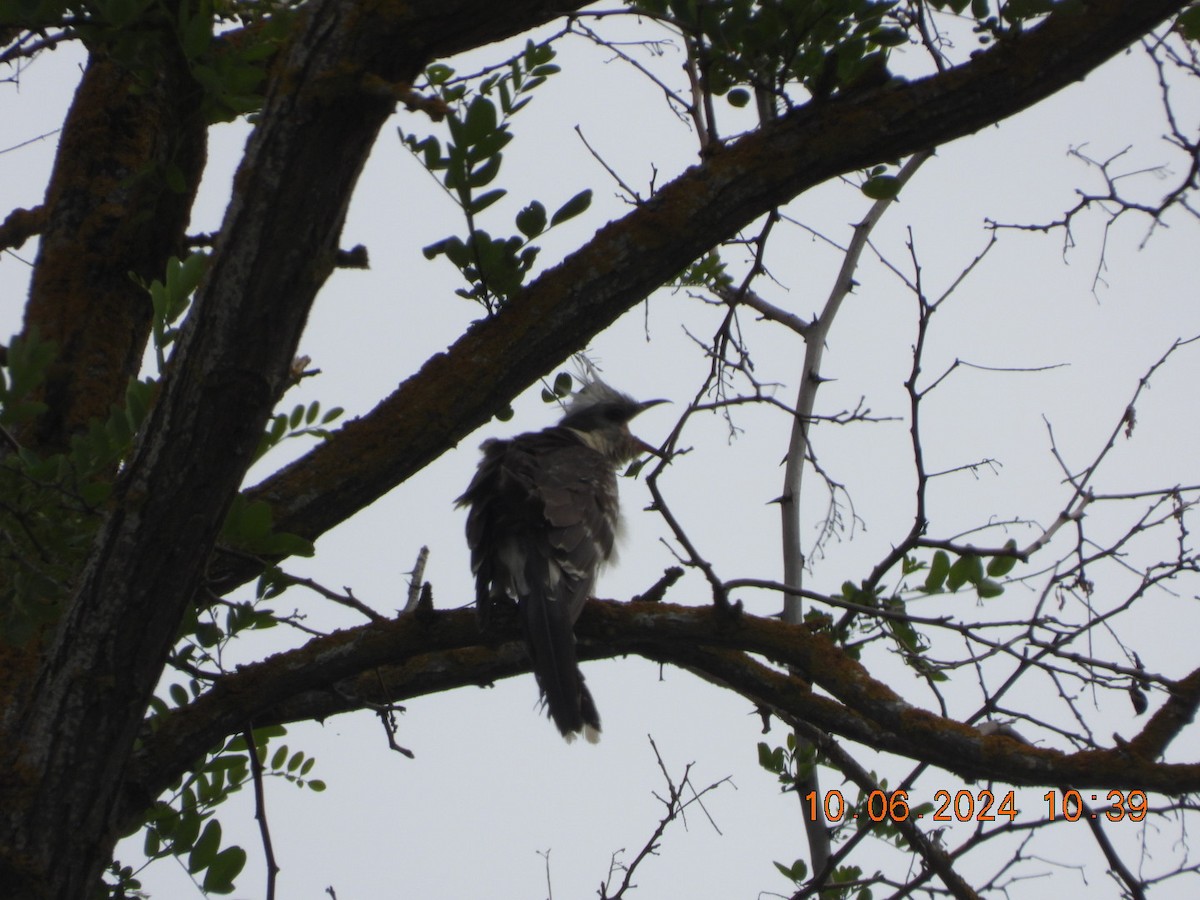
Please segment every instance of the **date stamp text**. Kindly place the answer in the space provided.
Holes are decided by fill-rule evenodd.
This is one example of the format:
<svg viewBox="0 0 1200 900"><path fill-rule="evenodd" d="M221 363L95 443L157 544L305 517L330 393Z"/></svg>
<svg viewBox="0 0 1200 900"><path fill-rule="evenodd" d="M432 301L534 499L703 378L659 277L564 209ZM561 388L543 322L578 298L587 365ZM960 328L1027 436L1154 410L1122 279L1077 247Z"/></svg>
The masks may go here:
<svg viewBox="0 0 1200 900"><path fill-rule="evenodd" d="M839 789L825 791L820 801L816 792L809 792L803 796L810 818L817 818L819 801L827 822L835 823L848 819L866 818L873 822L929 819L935 822L989 822L1007 818L1012 824L1022 812L1016 805L1015 791L1011 790L1000 796L987 789L976 790L936 790L933 802L913 807L907 790L875 790L869 793L861 807L850 806ZM1142 822L1149 809L1146 793L1140 790L1111 790L1104 794L1089 793L1085 796L1078 790L1070 789L1065 791L1049 790L1041 797L1046 805L1041 812L1049 822L1061 819L1073 822L1081 819ZM1088 807L1087 800L1096 805Z"/></svg>

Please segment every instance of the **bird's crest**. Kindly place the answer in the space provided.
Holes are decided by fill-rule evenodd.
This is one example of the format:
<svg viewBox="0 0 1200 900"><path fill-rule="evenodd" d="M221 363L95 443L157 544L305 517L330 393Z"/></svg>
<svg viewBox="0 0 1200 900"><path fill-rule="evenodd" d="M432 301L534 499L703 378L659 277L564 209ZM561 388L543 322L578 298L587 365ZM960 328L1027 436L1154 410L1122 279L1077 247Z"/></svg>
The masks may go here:
<svg viewBox="0 0 1200 900"><path fill-rule="evenodd" d="M583 354L577 354L575 358L578 371L578 378L583 386L577 391L573 393L564 410L564 418L574 415L601 404L612 404L634 409L639 405L632 397L610 386L599 377L598 370L594 363Z"/></svg>

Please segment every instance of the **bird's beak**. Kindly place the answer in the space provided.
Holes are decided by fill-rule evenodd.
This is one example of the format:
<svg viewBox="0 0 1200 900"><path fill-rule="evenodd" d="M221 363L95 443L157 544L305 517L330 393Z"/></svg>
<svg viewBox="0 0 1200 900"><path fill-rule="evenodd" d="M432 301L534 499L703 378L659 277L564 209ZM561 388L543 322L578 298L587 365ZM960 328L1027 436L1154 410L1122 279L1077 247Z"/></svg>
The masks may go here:
<svg viewBox="0 0 1200 900"><path fill-rule="evenodd" d="M659 449L648 444L636 436L631 434L634 444L640 452L648 453L661 458L662 454ZM655 405L672 402L665 399L656 399L639 403L636 415Z"/></svg>

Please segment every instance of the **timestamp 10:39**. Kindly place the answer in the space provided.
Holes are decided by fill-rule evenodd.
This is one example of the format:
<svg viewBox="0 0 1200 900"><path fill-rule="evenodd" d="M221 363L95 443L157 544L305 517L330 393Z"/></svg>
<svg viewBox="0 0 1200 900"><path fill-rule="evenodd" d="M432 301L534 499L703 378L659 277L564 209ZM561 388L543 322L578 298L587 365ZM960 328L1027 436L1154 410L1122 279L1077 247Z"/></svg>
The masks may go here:
<svg viewBox="0 0 1200 900"><path fill-rule="evenodd" d="M841 791L834 789L824 792L822 807L827 822L839 822L848 817L854 820L865 818L873 822L893 821L902 822L911 819L924 819L928 809L930 820L940 822L994 821L1006 817L1011 824L1021 812L1016 806L1015 791L1011 790L999 797L986 788L975 792L963 789L953 793L947 790L937 790L934 795L934 803L912 810L907 790L885 791L879 789L871 791L858 808L847 805ZM1065 791L1048 790L1042 798L1046 803L1046 817L1050 822L1060 818L1070 821L1103 817L1114 822L1125 820L1141 823L1148 811L1146 792L1139 790L1126 791L1110 790L1103 798L1109 804L1102 809L1091 810L1084 805L1084 798L1078 790L1070 789ZM811 820L818 815L818 794L811 791L803 796ZM1091 801L1100 800L1098 794L1089 794Z"/></svg>

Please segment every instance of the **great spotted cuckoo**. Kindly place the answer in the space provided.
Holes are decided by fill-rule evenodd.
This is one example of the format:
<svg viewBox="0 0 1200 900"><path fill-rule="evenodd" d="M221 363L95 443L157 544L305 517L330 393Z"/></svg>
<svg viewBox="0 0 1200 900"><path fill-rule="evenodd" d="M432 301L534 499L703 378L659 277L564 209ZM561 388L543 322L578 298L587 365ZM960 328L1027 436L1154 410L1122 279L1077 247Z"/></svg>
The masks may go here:
<svg viewBox="0 0 1200 900"><path fill-rule="evenodd" d="M630 432L628 421L660 400L639 403L589 374L582 389L573 396L559 424L540 431L521 434L508 440L488 439L481 447L483 456L473 480L456 505L469 507L466 532L476 584L477 609L485 626L494 603L515 600L537 683L552 720L568 741L581 731L591 743L599 740L600 716L578 668L573 627L593 589L601 568L612 558L620 521L616 468L643 452L657 452Z"/></svg>

